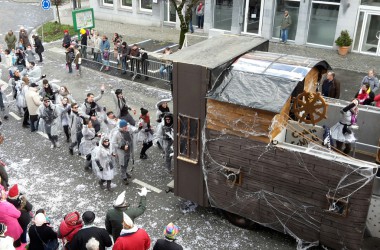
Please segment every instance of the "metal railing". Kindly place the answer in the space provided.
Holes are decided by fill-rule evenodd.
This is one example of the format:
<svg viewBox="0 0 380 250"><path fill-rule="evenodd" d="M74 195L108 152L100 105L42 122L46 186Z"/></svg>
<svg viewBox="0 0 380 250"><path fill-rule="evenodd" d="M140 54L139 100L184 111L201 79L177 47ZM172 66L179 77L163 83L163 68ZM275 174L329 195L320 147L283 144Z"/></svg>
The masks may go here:
<svg viewBox="0 0 380 250"><path fill-rule="evenodd" d="M130 74L132 77L132 81L136 78L142 78L147 79L152 78L164 81L168 83L172 82L172 63L167 61L154 60L150 59L146 59L144 60L140 57L127 56L127 60L123 61L121 55L115 51L111 48L108 62L104 60L102 53L98 49L93 47L87 46L86 51L86 55L83 54L84 50L80 48L82 55L82 61L86 61L90 63L94 63L99 65L99 70L102 71L107 69L107 67L112 68L118 70L123 74ZM149 52L143 51L148 54L149 57Z"/></svg>

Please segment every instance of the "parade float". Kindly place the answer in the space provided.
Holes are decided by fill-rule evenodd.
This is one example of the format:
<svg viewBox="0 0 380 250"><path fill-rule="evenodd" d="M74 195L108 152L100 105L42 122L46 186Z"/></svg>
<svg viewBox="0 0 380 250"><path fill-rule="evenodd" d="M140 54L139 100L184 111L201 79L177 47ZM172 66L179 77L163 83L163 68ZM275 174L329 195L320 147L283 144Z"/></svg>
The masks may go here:
<svg viewBox="0 0 380 250"><path fill-rule="evenodd" d="M325 129L339 121L339 111L349 103L342 100L323 99L317 91L319 79L331 68L327 62L305 57L268 53L268 41L258 37L222 36L212 38L191 47L185 48L165 58L173 62L173 105L175 121L174 165L174 194L204 206L212 206L292 236L297 240L299 250L320 244L336 249L360 249L369 213L370 204L374 202L373 187L378 166L374 162L380 131L372 123L380 118L380 112L377 108L359 107L358 129L355 134L359 140L354 149L355 157L336 152L323 136ZM359 155L366 155L366 160L360 159Z"/></svg>

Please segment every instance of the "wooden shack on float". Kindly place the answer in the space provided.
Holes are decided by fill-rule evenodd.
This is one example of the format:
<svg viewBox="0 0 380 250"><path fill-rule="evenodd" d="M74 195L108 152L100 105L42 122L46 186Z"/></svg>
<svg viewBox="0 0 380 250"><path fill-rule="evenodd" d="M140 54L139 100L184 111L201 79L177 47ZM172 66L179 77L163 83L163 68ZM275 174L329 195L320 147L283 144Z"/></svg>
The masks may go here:
<svg viewBox="0 0 380 250"><path fill-rule="evenodd" d="M314 106L314 110L308 113L306 108L296 116L302 120L313 119L312 114L324 120L327 107L315 92L318 80L330 67L325 61L317 61L313 59L265 52L268 48L268 41L255 37L222 36L213 38L191 47L186 48L168 57L173 63L173 105L176 137L174 147L174 194L204 206L214 206L290 235L297 239L299 246L309 246L321 244L334 248L360 249L366 223L366 218L371 199L373 178L377 165L343 156L330 150L319 143L323 133L323 127L290 121L292 102L298 101L302 105L310 101Z"/></svg>

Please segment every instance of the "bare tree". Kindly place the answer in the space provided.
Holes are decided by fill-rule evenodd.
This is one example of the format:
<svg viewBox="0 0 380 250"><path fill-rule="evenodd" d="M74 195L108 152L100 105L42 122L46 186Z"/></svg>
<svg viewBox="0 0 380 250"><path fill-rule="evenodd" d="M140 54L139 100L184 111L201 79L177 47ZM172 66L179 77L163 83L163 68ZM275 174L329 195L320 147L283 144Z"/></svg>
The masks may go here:
<svg viewBox="0 0 380 250"><path fill-rule="evenodd" d="M60 17L59 12L59 6L61 6L63 2L62 0L52 0L51 3L56 6L57 17L58 19L58 23L61 25Z"/></svg>
<svg viewBox="0 0 380 250"><path fill-rule="evenodd" d="M183 45L185 39L185 35L189 30L189 25L191 14L191 12L193 8L200 0L170 0L177 13L180 20L180 29L179 48L181 49ZM183 15L182 11L185 7L185 16Z"/></svg>

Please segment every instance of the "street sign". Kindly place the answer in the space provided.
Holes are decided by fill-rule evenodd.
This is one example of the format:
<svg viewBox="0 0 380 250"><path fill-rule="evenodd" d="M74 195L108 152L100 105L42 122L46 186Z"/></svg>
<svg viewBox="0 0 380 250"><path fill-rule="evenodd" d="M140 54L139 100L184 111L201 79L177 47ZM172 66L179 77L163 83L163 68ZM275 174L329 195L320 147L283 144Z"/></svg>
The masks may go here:
<svg viewBox="0 0 380 250"><path fill-rule="evenodd" d="M49 10L51 6L51 4L50 0L42 0L41 4L42 8L42 9L47 10Z"/></svg>

